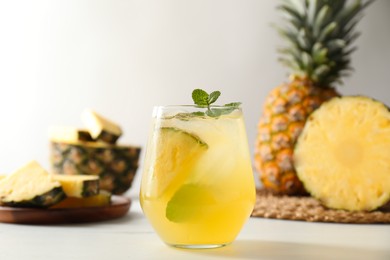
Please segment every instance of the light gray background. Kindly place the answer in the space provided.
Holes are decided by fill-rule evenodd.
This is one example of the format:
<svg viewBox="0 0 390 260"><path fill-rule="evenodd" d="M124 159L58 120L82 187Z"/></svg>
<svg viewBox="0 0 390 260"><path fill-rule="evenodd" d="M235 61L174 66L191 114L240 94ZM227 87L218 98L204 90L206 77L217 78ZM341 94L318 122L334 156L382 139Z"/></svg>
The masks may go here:
<svg viewBox="0 0 390 260"><path fill-rule="evenodd" d="M190 95L193 88L222 91L220 103L242 101L246 122L250 149L252 153L257 123L265 97L270 90L287 79L287 72L277 61L276 49L282 43L269 24L282 21L274 9L278 1L240 0L143 0L134 1L58 0L10 1L2 0L0 7L0 173L9 173L33 158L49 169L47 130L50 125L68 125L81 126L80 115L84 108L91 107L120 124L125 133L120 142L145 147L153 105L192 103ZM371 96L390 105L390 1L378 0L368 10L358 29L363 33L357 42L359 49L353 56L354 73L339 90L345 94L362 94ZM137 193L140 170L132 192Z"/></svg>

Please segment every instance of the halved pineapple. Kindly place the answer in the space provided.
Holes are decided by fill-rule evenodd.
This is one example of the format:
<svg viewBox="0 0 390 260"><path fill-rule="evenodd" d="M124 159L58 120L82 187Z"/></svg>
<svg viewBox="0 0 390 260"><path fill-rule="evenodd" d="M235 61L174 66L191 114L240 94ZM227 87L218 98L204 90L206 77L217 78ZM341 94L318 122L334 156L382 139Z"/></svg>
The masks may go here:
<svg viewBox="0 0 390 260"><path fill-rule="evenodd" d="M361 96L359 97L350 97L334 98L324 104L310 116L295 147L294 154L294 163L299 179L303 182L306 189L313 196L317 198L330 208L349 210L373 210L385 204L390 198L390 113L388 108L380 102Z"/></svg>

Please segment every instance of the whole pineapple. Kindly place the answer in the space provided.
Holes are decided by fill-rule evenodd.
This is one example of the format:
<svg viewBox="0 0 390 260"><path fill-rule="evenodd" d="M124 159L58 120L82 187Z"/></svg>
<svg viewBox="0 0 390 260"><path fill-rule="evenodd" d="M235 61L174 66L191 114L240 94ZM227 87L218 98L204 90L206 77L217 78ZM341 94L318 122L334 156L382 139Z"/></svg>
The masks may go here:
<svg viewBox="0 0 390 260"><path fill-rule="evenodd" d="M347 75L350 70L350 55L355 49L352 44L359 34L353 30L362 16L362 10L373 1L369 0L365 2L358 0L349 1L341 0L299 0L295 1L284 1L278 9L286 16L287 25L283 28L277 28L280 34L290 44L280 51L281 55L280 61L292 70L289 82L281 85L272 90L266 99L262 115L258 125L258 134L255 146L255 166L260 174L260 178L265 188L277 194L297 195L305 192L302 184L296 174L293 162L293 151L296 141L302 130L309 115L324 102L340 94L334 88L336 83L341 83L341 77Z"/></svg>

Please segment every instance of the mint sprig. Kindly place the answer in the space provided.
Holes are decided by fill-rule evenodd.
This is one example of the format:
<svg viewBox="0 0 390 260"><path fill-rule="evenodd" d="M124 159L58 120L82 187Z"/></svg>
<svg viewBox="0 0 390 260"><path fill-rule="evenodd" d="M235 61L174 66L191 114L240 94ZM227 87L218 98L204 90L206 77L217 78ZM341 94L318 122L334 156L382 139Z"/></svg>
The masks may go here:
<svg viewBox="0 0 390 260"><path fill-rule="evenodd" d="M195 89L192 93L192 98L195 104L202 107L207 107L209 108L211 104L215 103L221 93L220 91L213 91L213 92L209 94L205 91L201 89Z"/></svg>
<svg viewBox="0 0 390 260"><path fill-rule="evenodd" d="M219 91L214 91L209 94L205 91L201 89L195 89L192 93L192 98L195 104L200 107L208 109L205 113L201 112L195 112L197 116L198 115L204 115L202 114L212 117L218 117L222 115L231 113L234 110L238 108L242 104L239 102L235 102L226 104L222 107L217 108L213 108L212 109L211 104L215 103L221 94L221 92Z"/></svg>

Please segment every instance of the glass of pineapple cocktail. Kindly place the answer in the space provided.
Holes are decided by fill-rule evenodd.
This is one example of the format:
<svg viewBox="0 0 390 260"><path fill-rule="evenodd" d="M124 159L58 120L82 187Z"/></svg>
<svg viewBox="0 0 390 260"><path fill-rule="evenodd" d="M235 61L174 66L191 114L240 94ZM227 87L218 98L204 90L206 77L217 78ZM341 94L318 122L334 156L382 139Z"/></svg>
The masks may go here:
<svg viewBox="0 0 390 260"><path fill-rule="evenodd" d="M245 127L241 109L238 103L233 103L223 106L210 106L219 97L219 92L214 92L209 95L203 91L200 95L207 95L198 106L163 106L155 107L153 113L153 121L146 152L140 195L141 206L146 216L158 234L164 242L175 247L188 248L211 248L223 246L233 241L252 212L255 200L255 187ZM194 90L193 97L196 101L196 92L202 90Z"/></svg>

